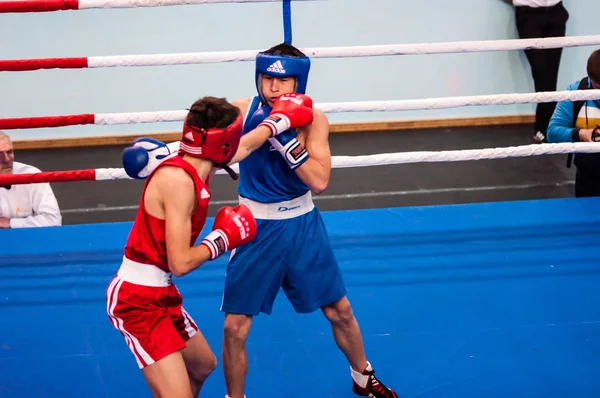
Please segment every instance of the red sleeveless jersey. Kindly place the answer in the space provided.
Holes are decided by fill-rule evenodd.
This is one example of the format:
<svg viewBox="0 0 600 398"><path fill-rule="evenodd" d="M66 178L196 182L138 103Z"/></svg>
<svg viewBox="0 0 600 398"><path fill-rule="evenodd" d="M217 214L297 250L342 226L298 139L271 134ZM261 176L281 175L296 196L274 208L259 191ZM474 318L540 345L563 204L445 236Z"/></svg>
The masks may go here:
<svg viewBox="0 0 600 398"><path fill-rule="evenodd" d="M205 224L210 196L210 192L208 188L199 177L194 167L177 155L161 163L147 178L141 197L139 208L132 228L129 235L124 251L125 256L130 260L140 263L154 265L166 272L170 272L167 258L165 220L153 216L146 212L144 205L144 195L147 187L153 175L160 167L171 166L183 168L193 179L196 191L197 205L191 220L192 228L190 240L190 245L194 245Z"/></svg>

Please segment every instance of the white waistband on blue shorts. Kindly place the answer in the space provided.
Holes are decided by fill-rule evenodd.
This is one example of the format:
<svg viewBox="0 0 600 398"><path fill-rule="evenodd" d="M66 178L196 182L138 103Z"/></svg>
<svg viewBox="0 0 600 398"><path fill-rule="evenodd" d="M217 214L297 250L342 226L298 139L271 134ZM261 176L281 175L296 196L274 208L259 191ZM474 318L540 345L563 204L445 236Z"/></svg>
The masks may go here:
<svg viewBox="0 0 600 398"><path fill-rule="evenodd" d="M171 285L172 274L164 271L157 267L157 266L135 262L129 259L124 256L121 266L118 272L117 277L125 281L133 284L156 287L163 287Z"/></svg>
<svg viewBox="0 0 600 398"><path fill-rule="evenodd" d="M307 193L297 198L288 201L273 203L261 203L243 197L239 197L239 203L247 206L250 210L256 219L277 220L288 219L300 216L313 210L314 208L311 191L308 191Z"/></svg>

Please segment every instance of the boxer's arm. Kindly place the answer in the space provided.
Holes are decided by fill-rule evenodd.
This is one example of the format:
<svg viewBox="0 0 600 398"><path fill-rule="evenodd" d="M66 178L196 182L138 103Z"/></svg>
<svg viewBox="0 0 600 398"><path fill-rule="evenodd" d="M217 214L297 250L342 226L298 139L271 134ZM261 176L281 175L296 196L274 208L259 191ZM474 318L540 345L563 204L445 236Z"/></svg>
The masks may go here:
<svg viewBox="0 0 600 398"><path fill-rule="evenodd" d="M318 109L314 109L314 118L313 122L308 128L308 132L305 144L305 148L309 156L308 160L295 169L297 175L306 185L310 187L312 192L317 195L322 193L327 187L329 182L331 170L331 155L328 138L329 136L329 123L325 114Z"/></svg>
<svg viewBox="0 0 600 398"><path fill-rule="evenodd" d="M183 169L167 167L159 170L154 178L158 180L158 188L161 193L165 214L165 229L167 256L170 270L176 277L180 277L201 266L210 259L210 252L206 246L202 245L190 247L191 227L191 220L196 200L194 183L190 176Z"/></svg>
<svg viewBox="0 0 600 398"><path fill-rule="evenodd" d="M228 165L232 165L241 161L251 154L254 151L264 144L271 135L271 130L265 126L260 126L244 135L240 141L240 143L235 155Z"/></svg>
<svg viewBox="0 0 600 398"><path fill-rule="evenodd" d="M241 161L251 154L254 151L262 146L271 135L271 130L264 126L260 126L255 129L242 136L238 149L234 157L228 164L232 165ZM252 99L240 99L232 102L232 104L240 109L241 114L245 117Z"/></svg>

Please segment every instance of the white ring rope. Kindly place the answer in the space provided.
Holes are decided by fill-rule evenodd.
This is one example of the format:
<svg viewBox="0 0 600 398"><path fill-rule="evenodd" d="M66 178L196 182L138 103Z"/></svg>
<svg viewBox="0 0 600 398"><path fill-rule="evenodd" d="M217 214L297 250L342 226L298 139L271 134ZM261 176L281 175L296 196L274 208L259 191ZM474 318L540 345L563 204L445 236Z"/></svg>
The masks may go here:
<svg viewBox="0 0 600 398"><path fill-rule="evenodd" d="M582 153L593 153L600 152L600 143L560 143L558 144L537 144L497 148L474 149L464 150L430 151L401 152L354 156L332 156L332 168L346 168L376 166L428 162L455 162L460 161L485 160L557 154ZM223 171L219 170L219 174L227 174Z"/></svg>
<svg viewBox="0 0 600 398"><path fill-rule="evenodd" d="M575 36L555 38L517 39L503 40L475 41L382 45L356 46L313 48L300 48L305 54L312 58L374 57L378 56L413 55L453 53L458 53L557 48L583 46L600 45L600 34L591 36ZM109 56L96 56L88 57L88 68L174 65L254 61L257 53L262 50L242 50L237 51L183 53L143 55Z"/></svg>
<svg viewBox="0 0 600 398"><path fill-rule="evenodd" d="M502 148L491 148L468 150L438 151L428 151L380 154L359 156L332 156L332 168L340 168L360 167L425 162L445 162L493 159L539 155L575 153L593 153L600 152L600 145L596 143L564 143L560 144L551 144L531 145ZM51 172L46 172L0 176L0 181L3 185L18 184L43 183L74 181L90 181L131 179L122 168L99 168L97 169L74 170ZM176 153L180 142L174 142L167 144L172 153ZM239 167L236 163L231 168L239 173ZM226 174L221 169L216 174Z"/></svg>
<svg viewBox="0 0 600 398"><path fill-rule="evenodd" d="M600 90L580 90L576 91L567 91L505 94L470 96L444 97L428 99L382 101L348 102L344 103L334 103L314 105L325 112L331 113L344 112L368 112L381 111L385 112L394 111L421 110L439 109L469 106L483 106L551 102L569 100L575 101L582 100L593 100L600 99Z"/></svg>
<svg viewBox="0 0 600 398"><path fill-rule="evenodd" d="M79 0L78 8L81 9L104 8L126 8L149 7L188 5L219 3L237 3L270 2L281 2L281 0ZM296 1L309 1L307 0L293 0Z"/></svg>
<svg viewBox="0 0 600 398"><path fill-rule="evenodd" d="M332 167L337 168L376 166L399 164L429 162L448 162L497 159L557 154L582 153L593 153L600 152L600 143L559 143L557 144L537 144L497 148L439 151L426 151L406 152L356 156L337 156L332 158Z"/></svg>
<svg viewBox="0 0 600 398"><path fill-rule="evenodd" d="M332 156L332 168L346 168L376 166L428 162L451 162L477 160L485 160L558 154L581 153L595 153L600 152L600 143L560 143L556 144L537 144L499 148L492 148L461 150L435 151L424 151L389 153L355 156ZM123 169L112 168L96 169L97 180L131 179ZM178 151L178 142L168 143L170 151ZM239 172L239 166L236 164L231 167L234 171ZM228 174L223 170L218 170L216 174Z"/></svg>
<svg viewBox="0 0 600 398"><path fill-rule="evenodd" d="M382 112L416 110L426 110L470 106L482 106L550 102L569 100L573 101L584 100L600 100L600 90L578 90L574 91L542 92L536 93L523 93L454 97L444 97L429 99L406 100L329 103L314 104L314 107L328 113L357 112ZM188 111L159 111L154 112L104 113L95 113L95 125L110 125L148 123L183 121Z"/></svg>

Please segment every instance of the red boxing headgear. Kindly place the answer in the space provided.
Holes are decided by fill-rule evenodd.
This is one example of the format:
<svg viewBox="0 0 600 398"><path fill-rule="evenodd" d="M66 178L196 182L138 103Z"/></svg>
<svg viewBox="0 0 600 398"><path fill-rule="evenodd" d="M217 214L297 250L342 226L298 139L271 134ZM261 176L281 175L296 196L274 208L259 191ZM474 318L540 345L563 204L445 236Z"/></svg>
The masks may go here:
<svg viewBox="0 0 600 398"><path fill-rule="evenodd" d="M216 128L202 129L189 125L184 121L183 134L180 143L179 151L194 157L206 159L211 161L218 167L225 169L233 179L237 180L237 175L227 165L234 156L238 148L243 129L243 119L241 113L233 123L224 128Z"/></svg>

